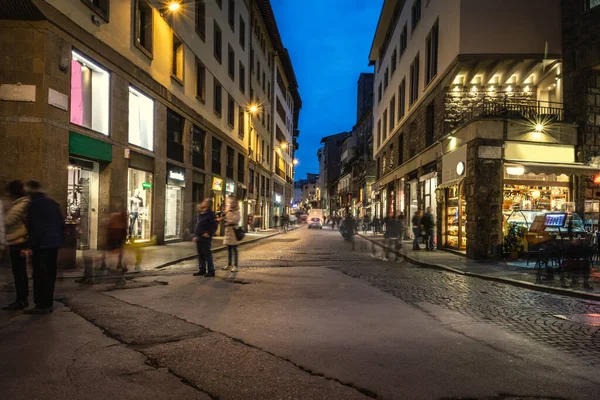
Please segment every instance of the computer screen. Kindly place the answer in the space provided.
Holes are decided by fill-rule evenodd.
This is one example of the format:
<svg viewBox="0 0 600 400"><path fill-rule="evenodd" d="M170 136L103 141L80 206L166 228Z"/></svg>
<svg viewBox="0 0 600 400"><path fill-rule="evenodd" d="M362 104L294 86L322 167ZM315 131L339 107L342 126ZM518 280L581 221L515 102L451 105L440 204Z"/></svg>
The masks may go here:
<svg viewBox="0 0 600 400"><path fill-rule="evenodd" d="M566 214L546 214L545 221L545 226L550 227L563 227L566 218Z"/></svg>

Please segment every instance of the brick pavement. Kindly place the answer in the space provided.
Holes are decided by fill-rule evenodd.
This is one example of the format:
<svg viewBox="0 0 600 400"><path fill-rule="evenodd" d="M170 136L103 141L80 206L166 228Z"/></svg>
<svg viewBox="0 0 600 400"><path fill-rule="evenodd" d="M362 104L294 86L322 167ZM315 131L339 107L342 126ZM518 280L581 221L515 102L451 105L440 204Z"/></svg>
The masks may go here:
<svg viewBox="0 0 600 400"><path fill-rule="evenodd" d="M528 266L525 261L510 262L478 261L468 259L464 256L452 252L441 250L433 252L411 250L412 242L404 240L402 255L415 264L442 268L464 274L504 281L510 283L522 284L535 289L547 289L569 295L588 296L592 299L596 295L600 301L600 267L593 268L590 280L594 290L583 289L583 279L581 278L574 284L568 279L569 288L562 289L559 274L549 275L544 272L541 276L541 281L538 280L537 273L534 267L535 261L530 262ZM359 236L374 241L383 247L384 239L382 234L374 235L370 232Z"/></svg>
<svg viewBox="0 0 600 400"><path fill-rule="evenodd" d="M517 334L521 334L575 356L588 365L600 365L600 326L590 326L557 317L563 315L600 314L600 302L531 290L520 287L440 270L420 267L401 259L397 261L382 261L382 249L377 247L369 259L365 258L372 250L369 245L358 248L353 262L331 263L330 268L336 269L348 275L365 281L373 286L420 308L423 303L433 304L461 313L481 322L490 322Z"/></svg>

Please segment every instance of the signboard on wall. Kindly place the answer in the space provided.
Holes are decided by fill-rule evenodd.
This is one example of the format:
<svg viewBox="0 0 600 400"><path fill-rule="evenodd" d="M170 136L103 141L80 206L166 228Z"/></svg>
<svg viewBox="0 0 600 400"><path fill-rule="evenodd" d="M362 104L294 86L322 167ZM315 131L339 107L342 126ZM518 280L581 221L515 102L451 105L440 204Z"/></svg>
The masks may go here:
<svg viewBox="0 0 600 400"><path fill-rule="evenodd" d="M223 180L219 178L213 177L212 190L217 191L219 192L223 190Z"/></svg>
<svg viewBox="0 0 600 400"><path fill-rule="evenodd" d="M235 191L235 183L233 182L228 182L226 183L226 187L225 189L226 193L234 193Z"/></svg>
<svg viewBox="0 0 600 400"><path fill-rule="evenodd" d="M9 84L2 84L0 87L0 100L9 101L36 102L36 85Z"/></svg>

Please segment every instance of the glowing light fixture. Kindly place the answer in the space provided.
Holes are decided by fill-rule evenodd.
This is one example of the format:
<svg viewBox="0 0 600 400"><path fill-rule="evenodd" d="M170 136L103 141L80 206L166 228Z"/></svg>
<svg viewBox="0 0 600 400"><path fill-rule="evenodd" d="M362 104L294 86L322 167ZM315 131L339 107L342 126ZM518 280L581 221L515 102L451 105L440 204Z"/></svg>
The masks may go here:
<svg viewBox="0 0 600 400"><path fill-rule="evenodd" d="M593 182L596 184L600 184L600 174L596 175L595 175L593 179Z"/></svg>
<svg viewBox="0 0 600 400"><path fill-rule="evenodd" d="M299 164L299 160L298 159L294 159L293 161L293 165L298 165Z"/></svg>
<svg viewBox="0 0 600 400"><path fill-rule="evenodd" d="M508 86L506 90L506 91L510 93L511 91L512 93L513 89L512 85L508 85Z"/></svg>
<svg viewBox="0 0 600 400"><path fill-rule="evenodd" d="M545 131L544 130L545 128L543 124L539 123L538 122L535 126L535 132L541 133Z"/></svg>
<svg viewBox="0 0 600 400"><path fill-rule="evenodd" d="M531 89L529 85L526 85L524 89L525 93L530 93Z"/></svg>
<svg viewBox="0 0 600 400"><path fill-rule="evenodd" d="M280 145L280 148L284 150L287 149L288 145L286 142L282 142Z"/></svg>
<svg viewBox="0 0 600 400"><path fill-rule="evenodd" d="M511 167L506 167L506 170L507 174L512 175L519 176L524 174L524 167L520 166L513 166Z"/></svg>
<svg viewBox="0 0 600 400"><path fill-rule="evenodd" d="M180 2L176 1L171 1L168 5L168 10L172 12L178 11L181 7L181 6Z"/></svg>
<svg viewBox="0 0 600 400"><path fill-rule="evenodd" d="M250 113L255 114L258 112L258 106L255 104L251 104L253 105L250 105L249 109Z"/></svg>
<svg viewBox="0 0 600 400"><path fill-rule="evenodd" d="M478 90L477 85L473 85L471 89L471 92L476 93Z"/></svg>

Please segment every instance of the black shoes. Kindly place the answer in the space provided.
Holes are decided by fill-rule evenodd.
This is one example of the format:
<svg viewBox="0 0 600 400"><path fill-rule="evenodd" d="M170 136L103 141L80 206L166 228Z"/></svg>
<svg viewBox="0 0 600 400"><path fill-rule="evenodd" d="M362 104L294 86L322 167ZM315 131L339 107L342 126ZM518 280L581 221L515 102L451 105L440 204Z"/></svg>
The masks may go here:
<svg viewBox="0 0 600 400"><path fill-rule="evenodd" d="M35 308L31 308L24 311L24 314L35 315L45 315L49 314L53 312L53 307L43 308L33 307Z"/></svg>
<svg viewBox="0 0 600 400"><path fill-rule="evenodd" d="M211 277L215 277L215 272L208 272L208 273L201 271L199 271L195 273L194 272L193 276L198 276Z"/></svg>
<svg viewBox="0 0 600 400"><path fill-rule="evenodd" d="M27 308L29 305L28 301L20 300L18 300L14 302L7 305L2 308L4 310L14 311L15 310L21 310Z"/></svg>

